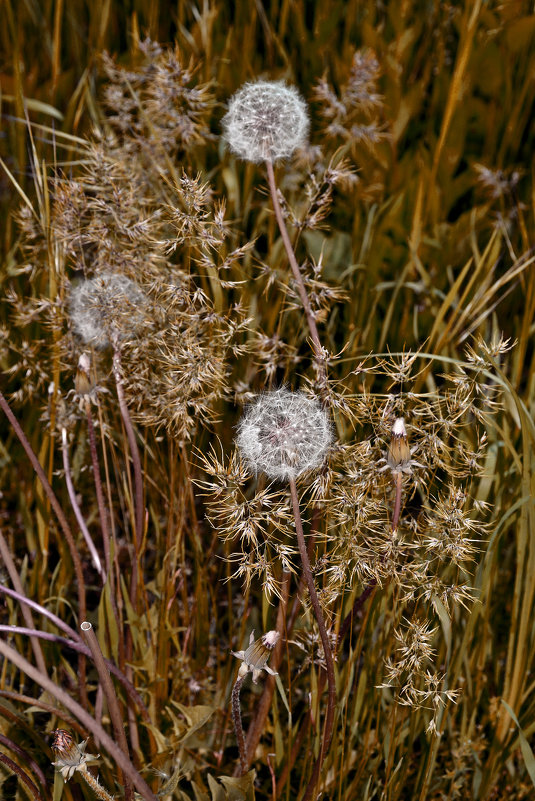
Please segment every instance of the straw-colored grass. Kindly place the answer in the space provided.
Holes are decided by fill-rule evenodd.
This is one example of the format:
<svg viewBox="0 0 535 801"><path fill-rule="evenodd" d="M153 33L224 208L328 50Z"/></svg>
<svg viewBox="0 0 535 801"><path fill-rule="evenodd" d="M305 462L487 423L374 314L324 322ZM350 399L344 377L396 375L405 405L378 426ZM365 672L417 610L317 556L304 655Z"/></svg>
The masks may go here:
<svg viewBox="0 0 535 801"><path fill-rule="evenodd" d="M534 797L535 409L534 129L535 15L529 2L334 1L214 2L3 0L0 31L1 381L0 500L0 797L7 799L166 798L206 801L322 798L395 801L528 799ZM284 467L272 483L234 443L244 406L261 393L282 387L314 396L332 422L334 446L302 476ZM310 144L273 168L236 159L223 141L221 122L227 101L242 84L257 78L294 83L310 108ZM76 320L75 286L110 272L126 277L113 299L92 298L102 333L96 344ZM322 618L334 656L336 699L332 743L323 730L333 683ZM266 675L260 636L272 629L282 634L267 662L279 675ZM302 517L312 572L296 537ZM246 650L254 628L257 647Z"/></svg>

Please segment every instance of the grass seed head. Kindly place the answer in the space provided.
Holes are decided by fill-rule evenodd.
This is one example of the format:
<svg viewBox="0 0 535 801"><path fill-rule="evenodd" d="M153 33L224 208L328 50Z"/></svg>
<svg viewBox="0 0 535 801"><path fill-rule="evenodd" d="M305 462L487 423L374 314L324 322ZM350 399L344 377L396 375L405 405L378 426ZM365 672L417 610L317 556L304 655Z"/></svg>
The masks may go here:
<svg viewBox="0 0 535 801"><path fill-rule="evenodd" d="M241 158L256 163L268 160L273 162L290 157L296 149L306 144L309 125L307 109L305 102L295 87L287 86L283 81L254 81L246 84L230 99L228 112L223 119L224 136L232 151Z"/></svg>

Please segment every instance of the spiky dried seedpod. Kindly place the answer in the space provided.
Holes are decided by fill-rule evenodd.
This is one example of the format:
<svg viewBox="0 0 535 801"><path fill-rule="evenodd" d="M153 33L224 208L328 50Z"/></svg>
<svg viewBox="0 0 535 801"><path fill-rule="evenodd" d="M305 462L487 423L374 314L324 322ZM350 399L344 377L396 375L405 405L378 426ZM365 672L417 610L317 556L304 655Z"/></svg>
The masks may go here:
<svg viewBox="0 0 535 801"><path fill-rule="evenodd" d="M92 279L83 280L71 290L69 306L70 317L75 331L85 343L100 348L116 343L132 332L143 321L143 313L147 300L143 292L132 280L121 274L104 272Z"/></svg>
<svg viewBox="0 0 535 801"><path fill-rule="evenodd" d="M286 85L283 81L255 81L246 84L236 92L229 102L229 109L222 121L225 139L234 153L241 158L256 163L268 160L272 162L290 157L296 149L306 144L309 125L306 103L295 87Z"/></svg>
<svg viewBox="0 0 535 801"><path fill-rule="evenodd" d="M310 470L321 466L332 442L332 431L328 415L317 400L308 396L301 392L292 392L283 388L259 396L255 402L248 407L239 425L237 443L239 450L254 473L263 472L271 479L290 480Z"/></svg>

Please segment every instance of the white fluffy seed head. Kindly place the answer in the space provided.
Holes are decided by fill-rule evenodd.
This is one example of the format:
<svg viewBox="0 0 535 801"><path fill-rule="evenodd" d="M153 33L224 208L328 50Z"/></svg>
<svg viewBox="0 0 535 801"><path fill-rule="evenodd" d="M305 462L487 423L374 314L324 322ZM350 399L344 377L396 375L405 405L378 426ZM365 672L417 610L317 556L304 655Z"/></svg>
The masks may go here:
<svg viewBox="0 0 535 801"><path fill-rule="evenodd" d="M327 415L317 400L299 392L292 392L282 388L262 395L248 407L239 425L237 441L238 448L251 469L256 473L262 472L272 479L288 480L320 466L324 461L332 441L332 429Z"/></svg>
<svg viewBox="0 0 535 801"><path fill-rule="evenodd" d="M268 160L273 162L279 159L289 158L296 149L306 144L309 124L307 109L305 102L295 87L286 85L283 81L254 81L246 84L236 92L229 102L228 112L223 119L224 137L235 154L241 158L257 163Z"/></svg>
<svg viewBox="0 0 535 801"><path fill-rule="evenodd" d="M70 291L69 310L74 329L84 342L98 348L103 348L133 332L143 319L143 310L146 303L146 297L139 287L127 277L119 274L105 272L92 279L83 280Z"/></svg>

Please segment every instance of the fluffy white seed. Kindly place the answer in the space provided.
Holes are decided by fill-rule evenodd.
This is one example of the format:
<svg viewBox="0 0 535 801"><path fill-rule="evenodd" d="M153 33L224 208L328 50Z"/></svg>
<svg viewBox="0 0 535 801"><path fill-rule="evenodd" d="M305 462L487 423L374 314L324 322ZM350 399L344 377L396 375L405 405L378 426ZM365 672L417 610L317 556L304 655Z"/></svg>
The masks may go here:
<svg viewBox="0 0 535 801"><path fill-rule="evenodd" d="M241 158L257 163L268 160L273 161L290 157L296 149L306 144L309 124L306 104L296 88L281 81L257 81L245 84L230 100L228 112L223 119L224 136L232 151Z"/></svg>
<svg viewBox="0 0 535 801"><path fill-rule="evenodd" d="M146 299L144 294L136 284L124 275L105 272L92 279L83 280L71 290L69 306L70 315L74 329L84 342L98 348L103 348L131 333L141 321Z"/></svg>
<svg viewBox="0 0 535 801"><path fill-rule="evenodd" d="M256 401L248 407L239 425L237 443L239 450L250 467L255 473L262 472L272 479L288 480L320 466L324 461L332 441L332 431L328 416L317 400L299 392L291 392L282 388L257 397Z"/></svg>

